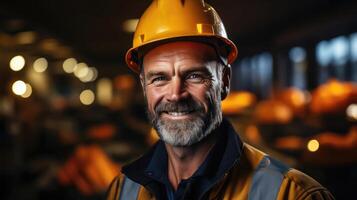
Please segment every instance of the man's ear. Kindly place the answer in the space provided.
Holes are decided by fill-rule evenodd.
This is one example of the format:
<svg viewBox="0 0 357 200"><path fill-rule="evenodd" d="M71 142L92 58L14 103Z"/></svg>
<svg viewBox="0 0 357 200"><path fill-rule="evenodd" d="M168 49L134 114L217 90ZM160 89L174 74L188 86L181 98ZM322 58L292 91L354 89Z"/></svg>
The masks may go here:
<svg viewBox="0 0 357 200"><path fill-rule="evenodd" d="M222 83L223 83L221 91L221 100L224 100L227 96L229 94L230 88L230 82L231 84L230 80L232 72L231 67L229 64L225 66L224 66L222 74Z"/></svg>

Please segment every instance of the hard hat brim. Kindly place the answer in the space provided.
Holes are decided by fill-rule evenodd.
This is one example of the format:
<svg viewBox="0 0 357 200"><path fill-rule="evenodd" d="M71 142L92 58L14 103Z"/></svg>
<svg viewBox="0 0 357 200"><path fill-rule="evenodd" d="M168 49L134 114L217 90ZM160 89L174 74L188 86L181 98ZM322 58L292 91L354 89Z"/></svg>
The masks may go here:
<svg viewBox="0 0 357 200"><path fill-rule="evenodd" d="M163 44L171 42L180 41L193 41L207 43L214 45L221 52L223 48L227 52L223 56L227 58L228 64L232 64L238 56L238 50L235 44L230 40L226 38L216 35L205 35L191 35L176 37L165 38L161 38L156 40L152 40L146 43L139 46L130 48L127 52L125 56L125 60L129 68L136 73L140 73L141 69L140 62L142 58L145 54L149 50ZM145 49L145 53L144 52L139 53L143 49Z"/></svg>

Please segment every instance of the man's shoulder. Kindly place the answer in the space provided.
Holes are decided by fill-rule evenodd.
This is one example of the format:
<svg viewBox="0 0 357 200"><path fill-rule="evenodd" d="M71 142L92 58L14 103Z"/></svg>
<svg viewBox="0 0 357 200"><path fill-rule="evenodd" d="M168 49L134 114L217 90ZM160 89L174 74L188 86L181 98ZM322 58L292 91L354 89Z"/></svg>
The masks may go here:
<svg viewBox="0 0 357 200"><path fill-rule="evenodd" d="M261 151L245 143L243 150L246 162L245 164L249 164L253 176L257 176L260 183L266 186L266 181L267 179L270 185L281 176L281 182L277 200L278 199L299 200L318 199L316 200L325 199L334 199L330 192L314 179L306 174L296 169L290 167L286 165L280 161L275 159Z"/></svg>
<svg viewBox="0 0 357 200"><path fill-rule="evenodd" d="M293 193L295 197L294 199L302 200L313 199L334 199L334 198L329 191L314 179L308 175L298 170L292 168L284 175L284 179L281 185L280 192L279 196L283 197L280 199L290 199L285 197L292 196Z"/></svg>
<svg viewBox="0 0 357 200"><path fill-rule="evenodd" d="M322 187L317 181L308 175L296 169L292 168L285 174L285 179L292 183L289 184L294 184L298 186L299 187L308 189L309 188L315 188Z"/></svg>

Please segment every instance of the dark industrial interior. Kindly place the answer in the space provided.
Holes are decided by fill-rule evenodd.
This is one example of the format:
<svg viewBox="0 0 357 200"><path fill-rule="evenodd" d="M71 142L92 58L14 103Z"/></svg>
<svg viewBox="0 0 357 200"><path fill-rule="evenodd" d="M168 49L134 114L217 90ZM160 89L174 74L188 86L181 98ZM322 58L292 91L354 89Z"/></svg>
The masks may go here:
<svg viewBox="0 0 357 200"><path fill-rule="evenodd" d="M141 14L152 0L130 1L113 0L95 1L76 0L46 1L1 0L0 6L0 199L24 200L59 199L104 199L106 190L111 181L120 171L121 166L141 155L158 139L151 127L145 113L145 103L138 76L126 66L124 56L132 44L133 31ZM232 65L233 72L231 94L222 104L223 113L233 124L244 140L313 177L329 190L338 199L353 199L357 174L357 1L349 0L247 1L237 0L205 0L217 10L225 25L229 38L238 45L238 58Z"/></svg>

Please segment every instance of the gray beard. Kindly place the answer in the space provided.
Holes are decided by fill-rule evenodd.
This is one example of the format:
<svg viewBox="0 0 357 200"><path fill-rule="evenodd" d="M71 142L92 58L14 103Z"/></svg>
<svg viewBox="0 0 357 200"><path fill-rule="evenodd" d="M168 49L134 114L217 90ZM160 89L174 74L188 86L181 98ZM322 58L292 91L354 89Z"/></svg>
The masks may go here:
<svg viewBox="0 0 357 200"><path fill-rule="evenodd" d="M197 118L192 120L177 120L159 119L154 126L158 133L160 138L166 143L170 144L174 146L189 146L200 141L207 136L209 132L204 130L206 126L204 120L200 118Z"/></svg>
<svg viewBox="0 0 357 200"><path fill-rule="evenodd" d="M189 119L176 120L166 119L160 117L160 113L156 109L155 113L150 113L148 110L148 116L154 127L159 136L164 142L173 146L190 146L194 144L199 142L213 132L213 130L217 128L222 121L222 117L220 100L219 101L215 101L211 99L208 111L208 113L204 113L203 109L199 109L198 114L193 115L193 117ZM175 106L180 110L180 102L177 102ZM220 94L218 97L220 99Z"/></svg>

